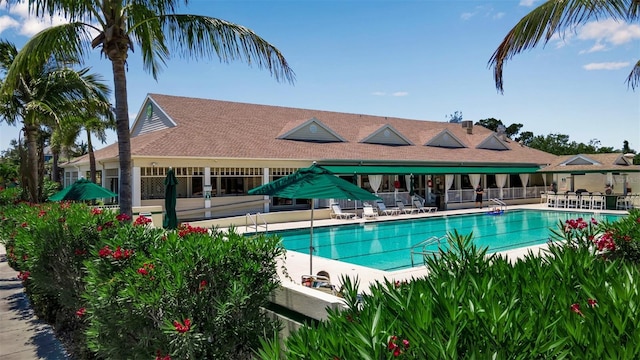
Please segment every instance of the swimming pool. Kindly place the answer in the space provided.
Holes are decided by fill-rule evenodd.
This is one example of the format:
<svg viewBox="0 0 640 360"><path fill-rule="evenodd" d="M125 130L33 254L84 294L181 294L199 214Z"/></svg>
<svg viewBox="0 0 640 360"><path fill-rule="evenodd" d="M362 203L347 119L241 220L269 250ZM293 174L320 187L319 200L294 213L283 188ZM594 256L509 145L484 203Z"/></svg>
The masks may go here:
<svg viewBox="0 0 640 360"><path fill-rule="evenodd" d="M501 215L488 215L484 213L461 215L449 215L416 219L374 222L314 228L314 255L340 261L387 271L393 271L411 267L411 247L433 236L440 237L456 229L461 234L473 233L473 238L478 247L488 247L490 253L546 243L550 236L550 228L556 228L558 222L580 217L589 219L595 215L588 213L576 213L560 211L530 210L510 210ZM281 236L285 249L309 254L309 228L279 231L273 233ZM598 221L615 221L620 215L598 213L596 217ZM422 264L422 260L416 256L417 263Z"/></svg>

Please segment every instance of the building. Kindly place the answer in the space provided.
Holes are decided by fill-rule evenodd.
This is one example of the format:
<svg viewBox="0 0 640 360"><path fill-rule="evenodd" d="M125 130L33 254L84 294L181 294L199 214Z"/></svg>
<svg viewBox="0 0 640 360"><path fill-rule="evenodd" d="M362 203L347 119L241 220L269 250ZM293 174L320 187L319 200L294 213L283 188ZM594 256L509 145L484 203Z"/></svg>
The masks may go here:
<svg viewBox="0 0 640 360"><path fill-rule="evenodd" d="M539 172L543 168L557 162L557 156L523 146L500 134L468 121L457 123L426 121L242 103L154 94L148 94L131 128L133 206L163 205L164 191L163 181L168 168L174 168L179 181L177 209L180 220L202 219L290 209L309 209L309 200L269 198L245 195L249 189L289 174L316 161L338 175L378 194L391 204L398 198L408 202L412 182L415 193L442 208L473 206L474 188L478 183L485 188L485 197L508 201L535 202L552 180L552 174ZM95 152L99 174L103 186L118 193L118 149L116 143ZM64 165L66 186L88 172L88 159L85 155ZM359 205L346 201L342 206L347 208ZM314 206L321 207L329 204L318 202Z"/></svg>

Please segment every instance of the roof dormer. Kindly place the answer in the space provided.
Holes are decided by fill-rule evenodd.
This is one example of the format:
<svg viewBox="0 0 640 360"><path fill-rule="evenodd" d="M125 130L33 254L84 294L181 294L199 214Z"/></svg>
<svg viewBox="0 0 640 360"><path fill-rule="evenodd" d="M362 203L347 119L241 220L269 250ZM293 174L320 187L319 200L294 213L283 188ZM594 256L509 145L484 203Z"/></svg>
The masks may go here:
<svg viewBox="0 0 640 360"><path fill-rule="evenodd" d="M346 140L316 118L314 117L295 127L277 138L279 139L314 142L321 142L325 143L334 142L347 142Z"/></svg>
<svg viewBox="0 0 640 360"><path fill-rule="evenodd" d="M360 141L362 143L376 144L385 145L400 146L413 145L413 143L404 136L390 125L386 124L380 128Z"/></svg>
<svg viewBox="0 0 640 360"><path fill-rule="evenodd" d="M506 143L500 139L500 138L496 133L490 135L484 140L475 147L481 149L496 150L500 151L504 150L508 150L510 149Z"/></svg>
<svg viewBox="0 0 640 360"><path fill-rule="evenodd" d="M430 146L448 148L466 148L467 146L458 138L451 132L447 129L444 129L425 144L426 146Z"/></svg>

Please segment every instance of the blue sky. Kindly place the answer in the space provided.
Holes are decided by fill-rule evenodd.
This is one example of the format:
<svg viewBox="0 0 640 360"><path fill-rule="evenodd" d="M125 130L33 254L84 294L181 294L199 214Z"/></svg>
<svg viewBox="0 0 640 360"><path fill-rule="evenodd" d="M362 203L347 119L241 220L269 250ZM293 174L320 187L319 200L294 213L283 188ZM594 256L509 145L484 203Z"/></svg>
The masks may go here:
<svg viewBox="0 0 640 360"><path fill-rule="evenodd" d="M357 113L446 122L448 116L459 110L465 119L474 121L494 117L506 124L521 123L524 130L539 135L558 133L569 135L571 141L588 143L592 139L600 140L600 145L621 149L624 140L629 140L631 148L640 152L640 90L632 91L624 82L640 55L640 24L617 23L606 19L588 24L533 50L517 55L506 64L504 74L504 94L497 93L488 62L493 52L510 29L540 1L531 0L513 1L396 1L370 0L322 1L282 0L245 1L194 0L179 12L212 16L246 26L280 49L296 74L296 84L278 83L265 70L249 67L244 63L222 64L216 58L198 61L173 58L156 80L143 70L140 58L135 52L128 60L128 95L130 117L135 117L147 93L155 93L351 113ZM0 1L0 35L20 47L33 33L65 19L51 19L44 22L28 16L24 6L7 10L4 1ZM112 86L111 64L96 53L84 64L103 76L106 82ZM0 150L7 148L10 140L18 137L18 128L0 125ZM110 133L109 143L116 141L115 133Z"/></svg>

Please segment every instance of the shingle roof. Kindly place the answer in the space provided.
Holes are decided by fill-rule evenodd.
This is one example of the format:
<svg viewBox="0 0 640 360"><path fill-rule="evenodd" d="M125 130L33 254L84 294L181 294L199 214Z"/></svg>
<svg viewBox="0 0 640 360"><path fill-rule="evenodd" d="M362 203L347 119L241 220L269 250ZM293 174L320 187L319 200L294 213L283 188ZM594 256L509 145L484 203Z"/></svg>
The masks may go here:
<svg viewBox="0 0 640 360"><path fill-rule="evenodd" d="M359 160L437 162L492 163L515 164L548 164L555 161L557 156L523 146L513 141L507 143L510 150L500 151L475 148L493 132L481 126L474 126L472 135L458 123L415 120L388 117L263 105L154 94L148 94L150 98L176 123L176 127L156 131L131 138L131 157L147 156L213 158L316 160L320 161L335 160ZM347 142L319 143L278 139L278 136L314 117L348 141ZM386 124L390 125L415 145L395 146L361 143L362 138L375 131ZM423 145L445 128L466 144L467 148L451 149ZM96 159L114 158L118 155L117 143L96 151ZM81 163L87 160L77 159Z"/></svg>
<svg viewBox="0 0 640 360"><path fill-rule="evenodd" d="M640 165L632 165L631 160L629 160L629 165L618 165L624 161L622 159L623 153L604 153L602 154L586 154L559 156L553 163L541 170L545 172L640 172ZM579 157L588 160L592 160L596 163L591 164L569 165L563 165L576 157Z"/></svg>

